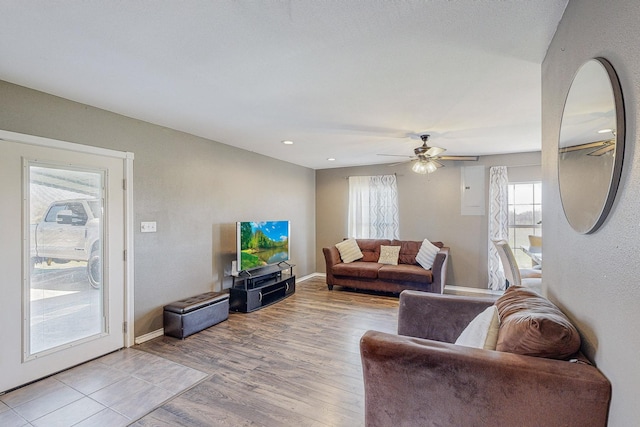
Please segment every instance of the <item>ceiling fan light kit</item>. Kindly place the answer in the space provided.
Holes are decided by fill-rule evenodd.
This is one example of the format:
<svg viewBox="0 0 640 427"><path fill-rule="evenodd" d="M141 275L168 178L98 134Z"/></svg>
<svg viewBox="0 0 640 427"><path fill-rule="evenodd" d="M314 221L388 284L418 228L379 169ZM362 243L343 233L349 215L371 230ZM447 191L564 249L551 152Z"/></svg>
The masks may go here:
<svg viewBox="0 0 640 427"><path fill-rule="evenodd" d="M412 167L412 171L419 174L426 174L427 172L426 165L424 162L418 161L420 162L415 162L413 166Z"/></svg>
<svg viewBox="0 0 640 427"><path fill-rule="evenodd" d="M431 173L436 171L438 167L436 163L432 161L428 161L425 166L428 173Z"/></svg>
<svg viewBox="0 0 640 427"><path fill-rule="evenodd" d="M432 173L436 171L438 167L436 163L432 161L426 160L420 160L415 162L412 167L412 171L419 174L423 174Z"/></svg>

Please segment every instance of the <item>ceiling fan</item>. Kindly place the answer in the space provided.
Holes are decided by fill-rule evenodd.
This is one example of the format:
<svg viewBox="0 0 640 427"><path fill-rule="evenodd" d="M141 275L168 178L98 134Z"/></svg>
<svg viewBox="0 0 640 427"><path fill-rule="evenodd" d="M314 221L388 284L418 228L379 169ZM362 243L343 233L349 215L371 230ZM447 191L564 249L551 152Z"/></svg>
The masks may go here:
<svg viewBox="0 0 640 427"><path fill-rule="evenodd" d="M426 144L430 136L429 134L423 134L420 137L424 144L414 149L414 156L395 155L387 154L377 154L381 156L408 157L411 159L404 162L396 163L391 166L407 162L415 162L412 168L413 171L420 174L425 174L434 172L439 168L445 166L440 161L452 160L459 161L477 161L479 156L441 156L442 153L446 151L446 149L438 147L430 147Z"/></svg>

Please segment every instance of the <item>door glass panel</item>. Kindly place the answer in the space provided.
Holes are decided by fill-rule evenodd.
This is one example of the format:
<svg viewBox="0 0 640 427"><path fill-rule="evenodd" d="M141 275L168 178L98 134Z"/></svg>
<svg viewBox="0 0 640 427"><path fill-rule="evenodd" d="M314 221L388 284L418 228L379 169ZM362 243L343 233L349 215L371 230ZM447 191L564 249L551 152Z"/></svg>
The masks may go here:
<svg viewBox="0 0 640 427"><path fill-rule="evenodd" d="M30 223L30 266L27 282L26 331L27 357L56 348L65 348L75 342L105 333L104 304L104 293L102 285L102 254L104 182L104 172L99 170L79 170L29 162L28 212Z"/></svg>

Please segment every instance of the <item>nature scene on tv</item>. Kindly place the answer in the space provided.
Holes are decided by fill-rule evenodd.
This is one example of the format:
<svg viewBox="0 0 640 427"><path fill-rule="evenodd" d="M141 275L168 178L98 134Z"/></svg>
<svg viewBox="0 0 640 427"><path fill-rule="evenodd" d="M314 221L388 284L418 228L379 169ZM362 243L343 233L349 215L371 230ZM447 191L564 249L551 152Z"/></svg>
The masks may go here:
<svg viewBox="0 0 640 427"><path fill-rule="evenodd" d="M264 222L241 222L239 228L240 264L239 270L247 270L281 262L289 260L289 225L288 221L268 221Z"/></svg>

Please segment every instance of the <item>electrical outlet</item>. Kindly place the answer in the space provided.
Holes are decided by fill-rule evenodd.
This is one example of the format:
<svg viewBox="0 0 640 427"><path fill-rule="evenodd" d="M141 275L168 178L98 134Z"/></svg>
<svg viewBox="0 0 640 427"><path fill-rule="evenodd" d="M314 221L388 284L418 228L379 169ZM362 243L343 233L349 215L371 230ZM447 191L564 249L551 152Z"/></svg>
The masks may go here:
<svg viewBox="0 0 640 427"><path fill-rule="evenodd" d="M141 232L143 233L156 232L156 222L154 221L150 221L152 222L141 222Z"/></svg>

